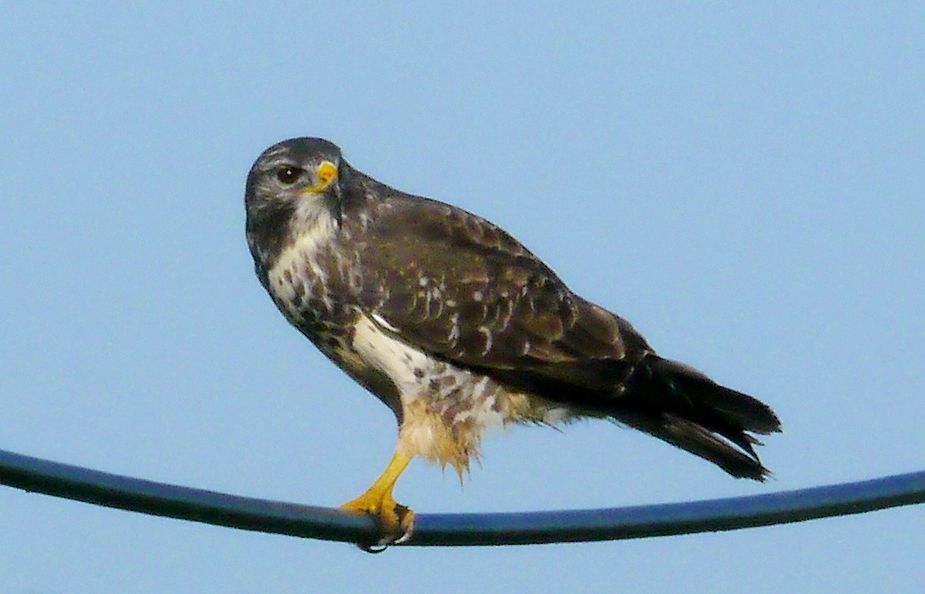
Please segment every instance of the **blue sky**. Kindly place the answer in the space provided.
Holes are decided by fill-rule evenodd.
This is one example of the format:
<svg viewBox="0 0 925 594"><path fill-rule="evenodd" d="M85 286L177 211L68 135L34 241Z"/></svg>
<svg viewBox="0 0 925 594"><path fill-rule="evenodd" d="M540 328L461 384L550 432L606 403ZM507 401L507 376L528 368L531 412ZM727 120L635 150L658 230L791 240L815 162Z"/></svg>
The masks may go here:
<svg viewBox="0 0 925 594"><path fill-rule="evenodd" d="M266 146L289 136L320 135L339 143L352 165L395 187L461 205L504 226L552 265L577 292L628 317L658 350L774 405L785 424L760 452L777 477L765 485L733 480L708 464L641 435L604 423L579 424L562 431L518 428L486 439L481 466L461 488L454 475L417 461L400 481L396 496L422 513L602 507L754 494L924 469L925 281L925 10L918 4L583 3L582 7L531 3L407 4L375 8L357 3L262 3L226 6L113 3L5 6L0 38L0 448L123 474L265 498L334 506L360 493L385 466L396 437L392 414L329 363L281 318L255 279L243 236L243 183L250 164ZM347 545L257 534L155 518L0 488L0 591L22 593L353 591L508 592L919 591L924 580L921 507L739 532L625 542L483 549L402 549L372 558Z"/></svg>

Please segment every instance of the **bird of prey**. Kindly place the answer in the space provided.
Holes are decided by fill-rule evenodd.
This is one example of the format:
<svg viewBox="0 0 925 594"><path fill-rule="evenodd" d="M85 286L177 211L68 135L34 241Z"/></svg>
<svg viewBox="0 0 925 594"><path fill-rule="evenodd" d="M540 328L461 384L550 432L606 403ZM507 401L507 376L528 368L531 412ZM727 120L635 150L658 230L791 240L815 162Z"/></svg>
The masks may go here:
<svg viewBox="0 0 925 594"><path fill-rule="evenodd" d="M341 507L373 515L380 527L383 545L409 538L415 514L392 497L394 484L414 456L453 467L462 476L478 453L483 434L492 428L516 424L559 425L582 417L608 419L645 432L707 460L733 476L761 480L769 474L754 450L756 435L780 431L780 422L771 408L751 396L720 385L685 364L660 357L628 321L572 292L553 270L499 226L459 208L394 189L351 167L337 145L320 138L295 138L275 144L262 153L251 168L246 183L246 235L259 280L283 315L333 362L390 408L398 421L397 448L385 471L365 493Z"/></svg>

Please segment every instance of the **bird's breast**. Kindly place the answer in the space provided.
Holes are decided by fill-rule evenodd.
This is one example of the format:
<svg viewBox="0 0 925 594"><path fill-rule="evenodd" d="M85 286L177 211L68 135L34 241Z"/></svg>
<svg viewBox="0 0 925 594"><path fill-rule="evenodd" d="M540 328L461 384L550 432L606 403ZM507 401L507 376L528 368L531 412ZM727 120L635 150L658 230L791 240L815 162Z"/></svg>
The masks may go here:
<svg viewBox="0 0 925 594"><path fill-rule="evenodd" d="M267 288L277 306L290 322L305 332L317 326L324 327L345 325L355 314L357 296L362 282L357 254L349 250L338 249L332 242L319 243L314 236L305 235L286 247L280 254L267 273Z"/></svg>

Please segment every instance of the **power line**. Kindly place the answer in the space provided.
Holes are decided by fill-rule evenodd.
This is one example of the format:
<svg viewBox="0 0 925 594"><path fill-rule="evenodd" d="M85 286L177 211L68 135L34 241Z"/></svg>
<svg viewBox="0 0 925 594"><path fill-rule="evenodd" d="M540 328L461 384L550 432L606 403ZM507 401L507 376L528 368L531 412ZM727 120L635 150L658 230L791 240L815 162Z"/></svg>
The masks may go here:
<svg viewBox="0 0 925 594"><path fill-rule="evenodd" d="M869 480L744 497L603 509L510 513L448 514L417 514L413 539L399 546L477 546L615 540L741 529L859 513L925 502L925 471ZM40 493L120 509L254 531L361 544L376 541L376 524L368 517L336 509L239 496L121 476L0 450L0 484Z"/></svg>

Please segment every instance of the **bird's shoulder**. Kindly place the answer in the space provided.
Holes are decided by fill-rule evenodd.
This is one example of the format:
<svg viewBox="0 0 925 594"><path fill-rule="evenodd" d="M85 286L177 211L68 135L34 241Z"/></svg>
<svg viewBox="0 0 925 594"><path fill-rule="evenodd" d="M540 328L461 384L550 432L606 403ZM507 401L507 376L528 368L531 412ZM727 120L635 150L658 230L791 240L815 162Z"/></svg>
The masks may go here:
<svg viewBox="0 0 925 594"><path fill-rule="evenodd" d="M519 259L521 265L545 268L546 274L555 274L520 242L498 225L462 208L430 198L406 193L372 179L364 175L353 186L351 194L345 202L345 216L353 220L354 225L362 226L362 231L356 235L374 248L385 245L423 248L433 245L453 248L453 254L442 251L444 255L464 254L471 256L478 254ZM421 256L437 257L439 253L421 252Z"/></svg>

